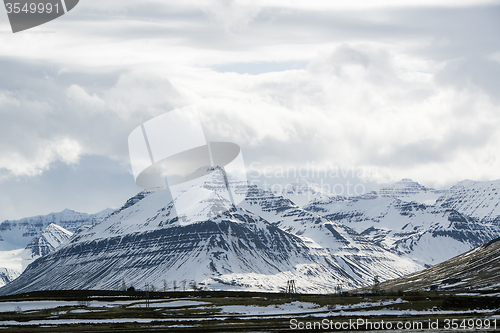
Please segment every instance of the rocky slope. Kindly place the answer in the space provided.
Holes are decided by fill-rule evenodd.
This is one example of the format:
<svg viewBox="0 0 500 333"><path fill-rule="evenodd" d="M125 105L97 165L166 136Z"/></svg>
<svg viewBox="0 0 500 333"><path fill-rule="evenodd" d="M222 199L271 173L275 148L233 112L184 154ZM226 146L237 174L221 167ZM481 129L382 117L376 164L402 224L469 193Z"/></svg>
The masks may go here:
<svg viewBox="0 0 500 333"><path fill-rule="evenodd" d="M500 238L497 238L463 254L424 270L404 277L388 281L381 284L381 288L387 290L401 290L405 291L410 290L472 290L496 288L500 287Z"/></svg>
<svg viewBox="0 0 500 333"><path fill-rule="evenodd" d="M14 269L2 267L0 269L0 287L3 286L17 278L20 274L21 273L18 269Z"/></svg>

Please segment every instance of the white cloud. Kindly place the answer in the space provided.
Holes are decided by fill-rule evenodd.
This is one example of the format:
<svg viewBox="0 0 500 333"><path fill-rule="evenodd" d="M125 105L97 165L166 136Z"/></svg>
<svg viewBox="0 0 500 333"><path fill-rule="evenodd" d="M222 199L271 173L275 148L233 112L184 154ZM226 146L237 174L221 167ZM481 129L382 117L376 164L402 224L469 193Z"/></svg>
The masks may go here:
<svg viewBox="0 0 500 333"><path fill-rule="evenodd" d="M66 89L66 95L71 102L78 104L82 104L88 106L88 109L96 111L101 110L105 107L105 103L100 97L95 94L90 95L81 87L75 84Z"/></svg>
<svg viewBox="0 0 500 333"><path fill-rule="evenodd" d="M463 155L486 156L498 145L492 138L492 127L500 120L497 115L498 107L490 102L486 95L473 87L443 87L440 80L435 81L435 73L440 75L442 66L425 64L413 56L388 49L384 43L343 43L342 45L319 52L306 69L282 71L255 75L224 73L189 67L180 72L167 67L143 66L118 75L114 84L108 88L95 90L76 84L69 85L59 108L53 103L45 113L47 121L54 117L54 109L64 109L66 103L71 108L57 113L58 117L68 116L67 122L61 122L45 140L52 140L59 135L65 135L78 144L77 155L62 153L63 148L57 149L26 142L33 157L20 160L6 167L15 174L37 174L57 159L73 164L81 154L107 156L127 162L126 138L129 131L143 121L174 108L193 103L197 104L210 139L236 142L248 151L250 160L259 160L269 164L301 164L308 160L327 165L362 165L391 170L393 180L415 174L422 180L449 184L456 180L487 174L492 178L497 178L496 161L488 160L492 167L477 173L485 158L475 158L479 162L460 163L463 167L436 180L435 165L442 165L444 169L463 159ZM415 71L414 62L436 73ZM45 133L37 122L30 131ZM48 107L46 102L38 101L38 108ZM388 179L386 172L380 179ZM36 134L32 139L38 142Z"/></svg>
<svg viewBox="0 0 500 333"><path fill-rule="evenodd" d="M464 178L499 177L500 161L488 157L489 166L483 167L486 158L499 148L494 131L500 121L498 106L491 102L485 93L472 88L455 89L441 86L429 72L417 75L410 70L396 67L399 61L395 55L380 47L354 44L340 46L333 51L320 54L306 70L295 70L257 75L240 75L233 73L213 73L195 84L190 81L190 88L197 93L210 136L238 143L251 152L251 157L269 164L300 164L308 160L329 165L357 166L361 165L377 167L384 171L378 180L395 180L409 176L431 184L447 185ZM213 87L207 82L216 82L218 98L213 98ZM462 163L466 156L471 156L471 161ZM443 170L436 170L439 165Z"/></svg>
<svg viewBox="0 0 500 333"><path fill-rule="evenodd" d="M40 142L31 150L32 154L25 154L15 151L6 152L5 149L0 159L0 169L8 170L12 176L36 176L49 169L52 163L56 161L61 161L67 164L73 164L78 163L81 152L81 147L77 141L66 138L61 138L50 141Z"/></svg>
<svg viewBox="0 0 500 333"><path fill-rule="evenodd" d="M251 21L255 18L262 8L249 1L221 0L215 0L213 1L209 1L201 7L212 19L223 27L227 31L237 31L246 28Z"/></svg>

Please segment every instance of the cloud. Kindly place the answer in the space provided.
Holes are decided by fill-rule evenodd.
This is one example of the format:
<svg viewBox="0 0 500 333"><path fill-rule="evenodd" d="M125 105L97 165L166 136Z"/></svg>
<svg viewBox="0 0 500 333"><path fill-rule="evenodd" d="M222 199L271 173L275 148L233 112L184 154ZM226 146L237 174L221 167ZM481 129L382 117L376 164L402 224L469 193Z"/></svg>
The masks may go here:
<svg viewBox="0 0 500 333"><path fill-rule="evenodd" d="M168 81L158 76L153 78L146 73L109 73L107 78L97 85L84 74L62 70L40 63L26 63L22 61L6 60L0 63L7 75L0 82L0 114L2 118L0 125L0 168L9 172L3 176L34 176L50 169L53 163L60 161L68 165L76 164L83 155L105 156L127 165L128 161L127 137L130 131L143 121L174 108L173 102L179 95ZM97 77L107 76L100 73Z"/></svg>
<svg viewBox="0 0 500 333"><path fill-rule="evenodd" d="M418 174L419 180L442 186L464 178L485 177L482 156L494 154L498 144L496 129L500 120L497 105L491 101L485 93L473 87L443 87L440 77L424 73L419 75L400 66L397 52L388 52L381 44L344 44L313 59L307 70L293 70L256 75L216 74L220 97L210 98L210 91L205 91L203 84L198 87L209 137L236 142L243 146L250 162L259 161L262 167L279 164L300 165L313 160L317 165L372 166L385 170L377 180L393 180ZM500 161L488 159L489 178L496 178ZM461 164L461 168L452 174L436 170L440 165L444 170L454 164ZM468 155L471 159L466 165L461 161Z"/></svg>
<svg viewBox="0 0 500 333"><path fill-rule="evenodd" d="M43 178L45 188L35 187L38 192L57 193L57 174L77 170L83 178L106 174L120 187L129 174L127 138L132 129L147 120L172 109L192 104L197 104L208 140L236 142L242 147L247 163L259 162L263 165L304 165L309 161L319 165L374 168L380 171L368 177L374 182L410 177L430 185L446 186L464 178L481 179L499 178L500 161L496 156L500 147L498 101L500 43L498 39L500 6L490 3L478 6L463 1L456 6L445 0L422 7L409 3L378 2L368 10L362 0L339 9L338 2L255 2L235 1L145 2L88 0L60 19L25 33L0 35L0 97L0 189L8 192L15 182L24 179L28 182ZM100 165L113 165L114 170L93 169L91 160ZM95 192L82 181L82 191Z"/></svg>
<svg viewBox="0 0 500 333"><path fill-rule="evenodd" d="M247 27L250 22L254 19L261 10L260 6L256 6L249 1L221 0L217 0L213 1L209 1L206 5L202 7L209 17L223 27L227 31L241 30Z"/></svg>
<svg viewBox="0 0 500 333"><path fill-rule="evenodd" d="M78 163L81 152L81 148L77 141L66 138L55 139L39 142L34 146L28 147L29 153L26 152L22 153L19 150L15 151L7 151L3 148L3 153L0 159L0 169L4 169L16 176L36 176L49 169L52 163L57 161L61 161L67 164L73 164Z"/></svg>
<svg viewBox="0 0 500 333"><path fill-rule="evenodd" d="M102 110L106 107L105 102L95 93L91 95L84 90L83 88L76 84L72 84L69 88L67 88L65 92L67 97L70 103L74 103L76 105L85 105L90 110L96 110L94 111Z"/></svg>
<svg viewBox="0 0 500 333"><path fill-rule="evenodd" d="M500 87L500 63L490 58L484 57L462 57L464 58L455 59L448 61L442 69L435 74L436 82L444 85L453 87L458 90L467 89L477 89L485 93L496 103L500 103L500 97L498 93L498 87Z"/></svg>

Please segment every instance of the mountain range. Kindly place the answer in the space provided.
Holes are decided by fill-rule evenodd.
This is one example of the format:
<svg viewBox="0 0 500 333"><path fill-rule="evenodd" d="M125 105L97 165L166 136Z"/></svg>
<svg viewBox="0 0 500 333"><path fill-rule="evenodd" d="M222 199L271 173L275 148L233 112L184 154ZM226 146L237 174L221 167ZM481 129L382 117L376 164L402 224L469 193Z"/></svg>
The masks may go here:
<svg viewBox="0 0 500 333"><path fill-rule="evenodd" d="M345 197L331 194L316 183L301 180L287 187L287 191L279 194L261 189L254 185L246 187L246 199L236 207L219 192L226 187L221 176L214 172L204 177L201 186L186 186L174 203L166 191L144 191L131 198L118 210L104 212L78 220L60 219L75 234L56 249L32 262L20 277L0 289L1 295L45 289L109 289L123 283L140 287L147 283L161 289L183 281L193 281L206 289L284 290L287 281L294 279L299 292L331 292L340 285L347 289L370 285L375 276L388 280L421 270L454 257L490 240L500 237L498 211L500 181L480 182L464 181L445 191L434 190L407 179L358 197ZM16 242L7 235L19 234L19 223L6 222L14 232L0 233L8 245ZM176 207L180 201L197 204L188 205L187 213L177 216ZM19 221L49 221L47 215ZM23 223L23 230L29 230L28 224Z"/></svg>
<svg viewBox="0 0 500 333"><path fill-rule="evenodd" d="M483 243L500 236L496 206L500 201L500 195L492 190L496 184L500 187L500 181L486 182L462 182L447 191L434 191L408 179L404 179L390 187L385 187L378 193L356 197L341 197L333 196L322 200L315 199L305 206L305 209L352 228L360 234L394 253L428 267L465 252ZM435 204L427 204L434 200ZM475 211L475 215L467 214ZM480 218L484 212L486 217ZM487 202L484 196L488 197Z"/></svg>
<svg viewBox="0 0 500 333"><path fill-rule="evenodd" d="M7 220L0 223L0 286L5 285L19 276L22 272L33 260L54 250L72 235L72 231L76 231L83 226L91 226L102 222L113 210L107 209L95 214L80 213L67 209L58 213L54 213L15 220Z"/></svg>

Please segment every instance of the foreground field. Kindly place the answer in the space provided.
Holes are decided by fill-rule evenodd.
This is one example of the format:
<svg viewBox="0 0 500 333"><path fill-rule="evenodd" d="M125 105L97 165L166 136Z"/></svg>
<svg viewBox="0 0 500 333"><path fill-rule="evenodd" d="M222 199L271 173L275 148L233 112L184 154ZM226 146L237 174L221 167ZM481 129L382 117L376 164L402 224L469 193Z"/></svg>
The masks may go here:
<svg viewBox="0 0 500 333"><path fill-rule="evenodd" d="M271 293L229 292L184 292L150 293L139 292L127 293L104 291L53 291L27 294L0 298L0 331L5 332L118 332L198 331L209 332L234 331L245 332L292 331L309 328L324 331L360 331L365 330L395 332L427 332L438 329L446 331L500 331L500 298L498 293L467 293L433 292L427 293L347 296L343 297L328 295L291 295Z"/></svg>

